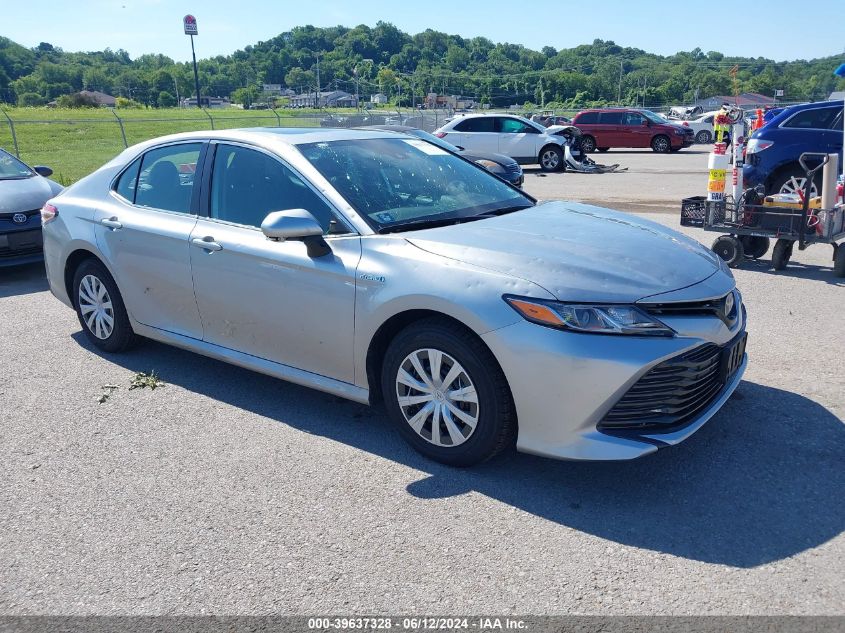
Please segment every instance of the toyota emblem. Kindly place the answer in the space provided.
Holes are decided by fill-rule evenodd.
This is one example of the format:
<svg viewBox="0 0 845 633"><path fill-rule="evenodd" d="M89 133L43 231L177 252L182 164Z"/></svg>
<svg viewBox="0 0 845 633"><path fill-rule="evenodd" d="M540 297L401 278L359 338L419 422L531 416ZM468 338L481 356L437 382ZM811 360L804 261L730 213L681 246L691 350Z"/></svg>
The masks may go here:
<svg viewBox="0 0 845 633"><path fill-rule="evenodd" d="M26 214L22 213L15 213L12 218L13 222L17 224L23 224L27 222L28 218Z"/></svg>

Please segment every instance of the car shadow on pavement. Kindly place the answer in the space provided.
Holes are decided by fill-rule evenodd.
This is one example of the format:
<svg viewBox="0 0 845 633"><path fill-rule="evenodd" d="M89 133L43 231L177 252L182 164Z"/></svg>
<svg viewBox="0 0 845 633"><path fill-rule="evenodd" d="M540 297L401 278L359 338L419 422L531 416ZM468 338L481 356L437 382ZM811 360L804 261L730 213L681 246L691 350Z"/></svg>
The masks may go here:
<svg viewBox="0 0 845 633"><path fill-rule="evenodd" d="M37 263L11 267L0 267L0 298L5 298L45 291L49 289L45 272L44 263Z"/></svg>
<svg viewBox="0 0 845 633"><path fill-rule="evenodd" d="M564 526L622 544L709 563L748 568L783 559L825 543L845 530L845 425L831 411L802 395L746 381L713 419L686 442L632 462L563 462L510 452L473 469L457 469L434 463L416 453L399 438L380 406L371 408L151 341L124 355L102 354L79 332L73 336L82 346L131 371L156 371L163 381L302 431L327 438L429 474L406 486L407 493L418 498L439 499L475 492Z"/></svg>
<svg viewBox="0 0 845 633"><path fill-rule="evenodd" d="M770 260L766 259L752 260L743 262L741 266L742 270L773 275L820 281L836 286L845 286L845 278L838 277L833 273L832 263L828 266L823 266L812 264L803 264L792 260L785 269L778 271L773 268Z"/></svg>

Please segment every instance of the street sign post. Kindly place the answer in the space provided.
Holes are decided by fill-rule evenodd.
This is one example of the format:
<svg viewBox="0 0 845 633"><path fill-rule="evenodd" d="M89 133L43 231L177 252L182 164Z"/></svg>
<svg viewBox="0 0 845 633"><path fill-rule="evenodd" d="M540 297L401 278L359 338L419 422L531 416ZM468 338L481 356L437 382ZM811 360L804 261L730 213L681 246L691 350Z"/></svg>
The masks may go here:
<svg viewBox="0 0 845 633"><path fill-rule="evenodd" d="M194 76L195 80L196 99L197 107L201 108L200 90L199 85L197 65L193 37L198 34L197 21L195 17L191 14L184 16L183 21L184 33L190 36L191 40L191 44Z"/></svg>

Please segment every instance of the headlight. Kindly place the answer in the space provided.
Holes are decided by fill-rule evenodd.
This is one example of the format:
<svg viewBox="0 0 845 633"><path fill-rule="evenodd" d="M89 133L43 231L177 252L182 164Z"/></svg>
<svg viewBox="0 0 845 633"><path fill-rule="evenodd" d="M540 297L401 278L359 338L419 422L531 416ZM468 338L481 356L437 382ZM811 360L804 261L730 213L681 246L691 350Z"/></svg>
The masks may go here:
<svg viewBox="0 0 845 633"><path fill-rule="evenodd" d="M503 296L506 302L528 321L550 327L584 333L659 336L671 336L675 333L671 328L632 305L571 304L513 296Z"/></svg>
<svg viewBox="0 0 845 633"><path fill-rule="evenodd" d="M474 161L479 165L491 171L498 172L504 171L499 164L493 161L484 159Z"/></svg>

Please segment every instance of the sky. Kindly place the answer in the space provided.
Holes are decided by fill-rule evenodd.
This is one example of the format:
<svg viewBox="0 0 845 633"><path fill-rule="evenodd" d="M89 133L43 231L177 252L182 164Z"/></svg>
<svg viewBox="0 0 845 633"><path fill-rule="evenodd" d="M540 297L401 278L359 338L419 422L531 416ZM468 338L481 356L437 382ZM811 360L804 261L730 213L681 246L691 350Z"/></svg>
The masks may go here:
<svg viewBox="0 0 845 633"><path fill-rule="evenodd" d="M134 58L145 53L162 53L178 61L190 61L190 39L182 33L182 17L189 13L197 17L199 33L195 40L198 58L227 54L301 25L328 26L375 25L378 20L390 22L411 35L429 28L468 38L482 35L495 42L516 43L537 50L547 45L562 49L602 39L664 55L699 48L705 52L715 50L727 55L760 56L779 61L841 55L845 62L845 0L813 0L812 9L805 14L794 0L742 0L738 2L703 2L660 0L537 0L522 2L515 0L404 0L304 1L276 0L40 0L36 2L5 2L0 19L0 34L30 48L44 40L69 52L123 48ZM744 15L734 17L716 14L719 8L741 7ZM737 24L737 37L728 36L727 27Z"/></svg>

